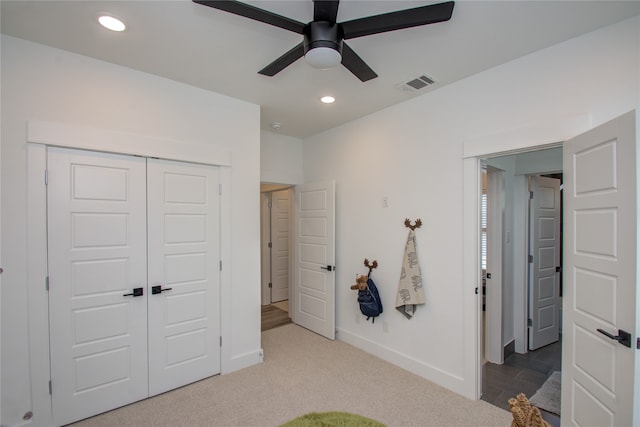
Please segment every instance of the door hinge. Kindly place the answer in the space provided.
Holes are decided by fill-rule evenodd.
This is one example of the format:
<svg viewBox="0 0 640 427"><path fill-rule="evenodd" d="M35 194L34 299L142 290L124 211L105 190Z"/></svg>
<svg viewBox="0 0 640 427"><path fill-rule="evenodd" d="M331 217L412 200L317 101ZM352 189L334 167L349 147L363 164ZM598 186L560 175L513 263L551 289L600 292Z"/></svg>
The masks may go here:
<svg viewBox="0 0 640 427"><path fill-rule="evenodd" d="M272 242L269 242L268 244L268 248L272 248Z"/></svg>
<svg viewBox="0 0 640 427"><path fill-rule="evenodd" d="M636 346L637 349L640 349L640 337L637 337Z"/></svg>
<svg viewBox="0 0 640 427"><path fill-rule="evenodd" d="M268 283L268 287L271 288L272 288L272 283Z"/></svg>
<svg viewBox="0 0 640 427"><path fill-rule="evenodd" d="M533 255L529 255L528 257L528 261L529 263L533 263Z"/></svg>
<svg viewBox="0 0 640 427"><path fill-rule="evenodd" d="M531 191L529 193L529 199L533 199L534 197L534 193L535 192Z"/></svg>
<svg viewBox="0 0 640 427"><path fill-rule="evenodd" d="M219 263L219 269L221 272L223 267L222 266L222 260L220 260Z"/></svg>
<svg viewBox="0 0 640 427"><path fill-rule="evenodd" d="M219 339L220 347L222 347L222 336L220 336Z"/></svg>
<svg viewBox="0 0 640 427"><path fill-rule="evenodd" d="M52 381L50 380L48 384L49 392L50 395L52 395Z"/></svg>
<svg viewBox="0 0 640 427"><path fill-rule="evenodd" d="M527 325L528 327L532 327L533 326L533 322L532 319L529 318L527 321Z"/></svg>
<svg viewBox="0 0 640 427"><path fill-rule="evenodd" d="M44 179L45 185L48 185L48 171L49 170L45 169L44 174Z"/></svg>
<svg viewBox="0 0 640 427"><path fill-rule="evenodd" d="M45 281L45 286L47 291L49 291L50 287L50 285L49 276L46 276Z"/></svg>

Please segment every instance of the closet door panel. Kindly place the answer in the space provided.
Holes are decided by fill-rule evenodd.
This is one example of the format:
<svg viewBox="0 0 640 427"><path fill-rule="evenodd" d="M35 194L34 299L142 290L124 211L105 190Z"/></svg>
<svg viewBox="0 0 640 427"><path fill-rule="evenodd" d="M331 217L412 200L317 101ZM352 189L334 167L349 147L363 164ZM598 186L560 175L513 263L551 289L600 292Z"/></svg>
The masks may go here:
<svg viewBox="0 0 640 427"><path fill-rule="evenodd" d="M148 198L149 328L149 392L153 395L220 373L220 318L219 313L220 299L220 206L219 169L215 167L153 159L148 159Z"/></svg>
<svg viewBox="0 0 640 427"><path fill-rule="evenodd" d="M133 288L146 288L146 192L145 159L133 157L50 147L48 151L48 246L50 333L50 346L53 412L55 425L63 425L147 397L148 393L147 362L147 295L133 296Z"/></svg>

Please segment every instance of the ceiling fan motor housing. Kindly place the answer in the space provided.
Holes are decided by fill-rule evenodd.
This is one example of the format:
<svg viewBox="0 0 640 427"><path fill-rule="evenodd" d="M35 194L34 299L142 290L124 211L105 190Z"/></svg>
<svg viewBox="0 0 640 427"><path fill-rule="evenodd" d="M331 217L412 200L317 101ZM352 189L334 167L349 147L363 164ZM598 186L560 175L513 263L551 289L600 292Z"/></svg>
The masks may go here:
<svg viewBox="0 0 640 427"><path fill-rule="evenodd" d="M342 28L338 24L325 21L317 21L308 23L303 29L304 39L304 52L306 56L308 51L315 48L324 47L330 48L342 55L343 35Z"/></svg>

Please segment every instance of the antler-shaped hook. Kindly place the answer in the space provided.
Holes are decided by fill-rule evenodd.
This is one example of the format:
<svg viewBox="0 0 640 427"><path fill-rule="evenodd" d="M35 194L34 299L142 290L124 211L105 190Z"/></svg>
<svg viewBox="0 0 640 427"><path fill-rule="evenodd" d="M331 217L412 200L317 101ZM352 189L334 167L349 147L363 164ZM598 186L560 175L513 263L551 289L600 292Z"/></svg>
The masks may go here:
<svg viewBox="0 0 640 427"><path fill-rule="evenodd" d="M377 260L375 260L370 264L368 259L366 259L364 260L364 264L369 270L369 276L371 273L372 269L378 268L377 267L378 265Z"/></svg>
<svg viewBox="0 0 640 427"><path fill-rule="evenodd" d="M421 219L416 219L415 224L416 225L412 225L410 220L408 218L404 220L404 225L412 230L414 230L421 227L422 223Z"/></svg>

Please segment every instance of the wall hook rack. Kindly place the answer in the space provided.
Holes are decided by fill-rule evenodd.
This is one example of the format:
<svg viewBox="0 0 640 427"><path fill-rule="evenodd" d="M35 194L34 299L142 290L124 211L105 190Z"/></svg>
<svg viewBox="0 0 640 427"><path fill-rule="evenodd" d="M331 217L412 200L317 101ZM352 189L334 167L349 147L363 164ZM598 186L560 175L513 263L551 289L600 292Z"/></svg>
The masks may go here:
<svg viewBox="0 0 640 427"><path fill-rule="evenodd" d="M408 218L404 220L404 225L412 230L414 230L421 227L422 223L421 219L417 218L414 225L412 225L410 220Z"/></svg>
<svg viewBox="0 0 640 427"><path fill-rule="evenodd" d="M378 264L377 260L375 260L371 263L370 264L368 259L366 259L364 260L364 264L367 268L368 266L369 271L368 275L370 275L372 270L376 268L377 268Z"/></svg>

